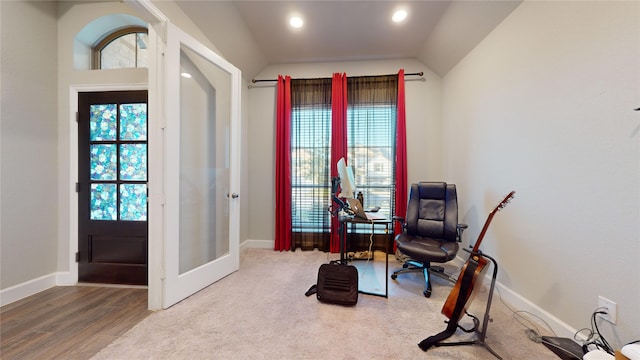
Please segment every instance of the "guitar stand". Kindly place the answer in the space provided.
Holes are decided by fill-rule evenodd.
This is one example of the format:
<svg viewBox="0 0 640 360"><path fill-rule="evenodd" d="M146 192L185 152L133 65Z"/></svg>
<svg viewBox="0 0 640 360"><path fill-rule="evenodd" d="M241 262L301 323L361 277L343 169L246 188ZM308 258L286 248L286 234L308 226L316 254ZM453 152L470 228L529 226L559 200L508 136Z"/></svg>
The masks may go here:
<svg viewBox="0 0 640 360"><path fill-rule="evenodd" d="M470 314L465 311L466 315L471 317L473 319L474 325L471 329L465 329L451 319L447 328L442 334L445 338L450 336L454 333L456 328L460 328L463 331L468 333L475 332L479 333L477 340L454 342L442 342L438 335L433 336L435 342L431 341L429 337L420 343L420 347L425 351L431 346L439 347L444 346L475 345L481 345L498 359L502 360L502 358L485 342L488 324L490 320L490 316L489 316L493 293L497 276L498 266L495 259L485 254L480 254L483 256L491 260L494 266L492 279L483 321L482 329L478 331L479 323L478 318Z"/></svg>

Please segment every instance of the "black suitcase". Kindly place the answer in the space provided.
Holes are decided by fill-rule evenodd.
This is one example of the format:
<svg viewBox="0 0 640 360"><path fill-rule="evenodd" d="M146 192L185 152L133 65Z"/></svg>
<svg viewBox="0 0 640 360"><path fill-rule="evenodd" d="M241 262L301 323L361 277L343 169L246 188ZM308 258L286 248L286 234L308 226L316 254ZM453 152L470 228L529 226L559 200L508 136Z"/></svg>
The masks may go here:
<svg viewBox="0 0 640 360"><path fill-rule="evenodd" d="M347 306L352 306L356 305L358 297L358 273L356 267L349 265L344 265L333 263L323 264L319 267L317 284L311 287L305 295L309 296L315 292L318 300L322 302Z"/></svg>

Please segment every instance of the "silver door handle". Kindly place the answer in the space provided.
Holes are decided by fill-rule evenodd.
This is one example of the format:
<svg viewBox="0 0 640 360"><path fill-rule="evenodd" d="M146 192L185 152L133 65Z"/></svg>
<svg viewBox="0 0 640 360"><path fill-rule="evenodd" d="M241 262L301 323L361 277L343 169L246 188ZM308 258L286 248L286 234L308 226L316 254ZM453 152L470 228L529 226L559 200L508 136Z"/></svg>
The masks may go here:
<svg viewBox="0 0 640 360"><path fill-rule="evenodd" d="M231 195L232 199L233 197L234 199L239 197L240 196L236 193L232 193ZM227 196L228 198L230 194L228 192Z"/></svg>

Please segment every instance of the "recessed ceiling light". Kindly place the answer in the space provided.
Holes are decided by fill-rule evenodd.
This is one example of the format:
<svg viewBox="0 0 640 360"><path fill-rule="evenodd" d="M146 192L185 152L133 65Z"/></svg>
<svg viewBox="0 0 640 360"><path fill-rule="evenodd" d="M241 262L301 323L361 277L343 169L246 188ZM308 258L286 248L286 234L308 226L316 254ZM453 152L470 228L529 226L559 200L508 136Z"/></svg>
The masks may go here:
<svg viewBox="0 0 640 360"><path fill-rule="evenodd" d="M296 28L300 28L302 27L304 22L303 22L302 18L301 18L297 16L294 16L290 18L289 23L291 27Z"/></svg>
<svg viewBox="0 0 640 360"><path fill-rule="evenodd" d="M185 78L192 78L192 75L186 72L182 72L180 75Z"/></svg>
<svg viewBox="0 0 640 360"><path fill-rule="evenodd" d="M392 21L398 23L399 23L405 20L408 14L406 10L397 10L393 15L392 17Z"/></svg>

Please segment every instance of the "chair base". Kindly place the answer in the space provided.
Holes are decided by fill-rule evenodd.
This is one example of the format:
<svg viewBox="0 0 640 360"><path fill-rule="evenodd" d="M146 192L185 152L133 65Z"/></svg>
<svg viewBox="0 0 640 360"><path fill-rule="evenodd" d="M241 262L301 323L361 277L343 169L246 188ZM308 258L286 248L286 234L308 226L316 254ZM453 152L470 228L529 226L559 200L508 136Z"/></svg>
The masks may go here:
<svg viewBox="0 0 640 360"><path fill-rule="evenodd" d="M453 283L457 281L449 275L444 272L444 268L441 266L432 266L428 263L425 263L412 260L406 260L401 269L394 271L391 275L391 279L396 280L398 275L403 273L421 271L423 272L425 280L425 290L423 291L423 295L428 298L432 295L432 288L430 278L430 274L432 273Z"/></svg>

